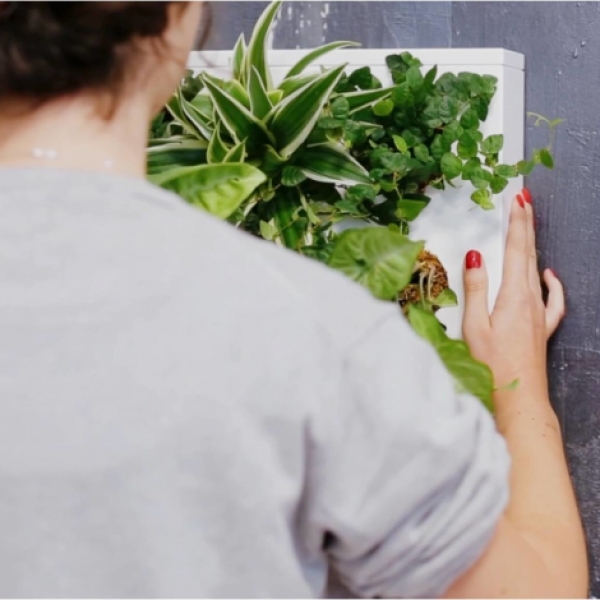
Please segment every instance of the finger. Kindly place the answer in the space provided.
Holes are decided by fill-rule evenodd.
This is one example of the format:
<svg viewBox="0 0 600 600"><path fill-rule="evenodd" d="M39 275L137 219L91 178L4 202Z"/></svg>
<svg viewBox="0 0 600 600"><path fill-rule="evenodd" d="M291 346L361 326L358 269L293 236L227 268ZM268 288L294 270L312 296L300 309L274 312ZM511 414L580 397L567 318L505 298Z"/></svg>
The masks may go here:
<svg viewBox="0 0 600 600"><path fill-rule="evenodd" d="M522 197L519 195L512 201L511 210L506 246L503 276L503 282L502 291L511 295L517 292L522 293L524 286L528 286L528 271L529 267L527 223L527 214L524 209L525 203Z"/></svg>
<svg viewBox="0 0 600 600"><path fill-rule="evenodd" d="M534 217L532 202L532 196L526 188L522 191L521 196L525 203L525 209L527 220L527 233L528 271L528 275L530 288L536 298L541 300L542 293L538 265Z"/></svg>
<svg viewBox="0 0 600 600"><path fill-rule="evenodd" d="M490 327L490 319L488 305L488 277L486 267L481 255L478 251L472 250L466 254L463 274L465 295L465 309L463 319L463 333L466 338L471 334L476 334L486 330Z"/></svg>
<svg viewBox="0 0 600 600"><path fill-rule="evenodd" d="M550 269L546 269L543 274L544 280L549 291L545 312L546 327L547 337L550 338L553 334L562 320L565 314L565 301L563 285L554 272Z"/></svg>

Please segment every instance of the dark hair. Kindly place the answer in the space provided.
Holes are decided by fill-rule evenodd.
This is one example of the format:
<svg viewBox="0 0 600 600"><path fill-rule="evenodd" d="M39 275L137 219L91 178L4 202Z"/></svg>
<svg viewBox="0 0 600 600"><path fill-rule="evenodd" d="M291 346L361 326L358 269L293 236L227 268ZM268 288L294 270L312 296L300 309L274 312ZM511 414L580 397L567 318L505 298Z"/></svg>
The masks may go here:
<svg viewBox="0 0 600 600"><path fill-rule="evenodd" d="M114 90L123 83L123 71L135 48L135 40L152 37L159 39L168 26L170 2L49 2L0 2L0 98L24 97L42 101L86 89L108 88Z"/></svg>

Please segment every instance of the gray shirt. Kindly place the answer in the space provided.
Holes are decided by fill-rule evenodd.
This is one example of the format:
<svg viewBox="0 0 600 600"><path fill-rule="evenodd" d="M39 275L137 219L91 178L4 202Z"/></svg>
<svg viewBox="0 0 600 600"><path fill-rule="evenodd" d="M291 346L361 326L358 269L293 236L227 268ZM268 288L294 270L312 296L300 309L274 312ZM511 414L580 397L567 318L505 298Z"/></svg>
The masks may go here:
<svg viewBox="0 0 600 600"><path fill-rule="evenodd" d="M328 268L243 234L143 181L113 175L22 169L0 170L0 595L51 597L303 597L324 595L329 567L355 595L423 597L439 595L481 555L507 502L509 458L490 416L473 398L460 396L433 351L412 333L395 306L374 300L367 291Z"/></svg>

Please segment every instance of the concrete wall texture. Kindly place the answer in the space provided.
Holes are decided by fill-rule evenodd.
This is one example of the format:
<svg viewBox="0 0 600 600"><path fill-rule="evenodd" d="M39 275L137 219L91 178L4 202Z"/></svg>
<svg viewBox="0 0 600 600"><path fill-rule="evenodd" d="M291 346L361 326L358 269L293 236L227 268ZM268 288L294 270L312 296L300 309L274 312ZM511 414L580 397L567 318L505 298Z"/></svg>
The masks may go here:
<svg viewBox="0 0 600 600"><path fill-rule="evenodd" d="M275 33L274 46L278 48L309 47L339 39L355 40L367 47L411 48L426 47L504 47L526 55L526 110L566 119L558 133L555 149L557 168L553 171L537 170L526 182L533 194L538 227L538 246L541 265L554 268L567 286L568 316L552 343L549 357L552 399L561 421L570 465L586 527L592 561L592 594L600 596L600 136L600 35L600 2L342 2L295 2L285 5ZM267 2L212 2L213 26L208 47L223 49L231 47L242 30L248 35ZM526 152L546 144L546 132L527 124Z"/></svg>

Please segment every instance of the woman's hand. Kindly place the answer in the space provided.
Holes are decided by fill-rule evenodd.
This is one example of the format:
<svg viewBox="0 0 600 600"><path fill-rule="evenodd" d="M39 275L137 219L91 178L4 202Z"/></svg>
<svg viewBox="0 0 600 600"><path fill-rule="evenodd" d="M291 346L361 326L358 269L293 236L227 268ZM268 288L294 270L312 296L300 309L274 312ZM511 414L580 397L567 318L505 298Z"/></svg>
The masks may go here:
<svg viewBox="0 0 600 600"><path fill-rule="evenodd" d="M502 388L516 379L520 381L515 390L496 391L494 416L499 433L504 437L511 457L510 494L509 504L488 550L479 561L447 594L452 597L559 598L586 597L588 574L585 539L565 458L559 421L549 402L546 366L546 344L564 315L564 298L562 285L550 269L544 272L544 280L549 290L548 303L544 305L537 265L531 196L525 189L512 204L502 285L492 315L488 310L488 288L485 267L479 253L473 251L467 254L465 269L466 306L463 326L464 336L476 358L489 364L494 373L496 385Z"/></svg>
<svg viewBox="0 0 600 600"><path fill-rule="evenodd" d="M501 388L518 379L520 388L533 395L547 394L546 351L547 341L557 328L564 315L565 305L562 285L552 270L546 269L543 276L549 292L547 306L543 301L536 253L534 223L530 192L524 190L512 203L502 284L492 315L488 309L488 279L484 261L478 251L470 251L466 257L464 274L465 290L465 311L463 323L463 335L475 357L490 366L494 374L496 386Z"/></svg>

